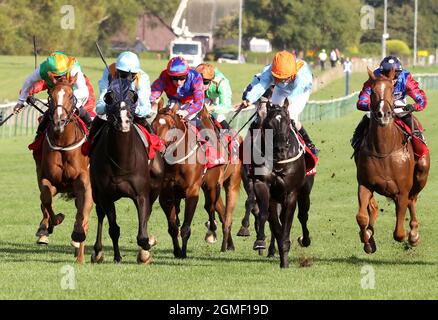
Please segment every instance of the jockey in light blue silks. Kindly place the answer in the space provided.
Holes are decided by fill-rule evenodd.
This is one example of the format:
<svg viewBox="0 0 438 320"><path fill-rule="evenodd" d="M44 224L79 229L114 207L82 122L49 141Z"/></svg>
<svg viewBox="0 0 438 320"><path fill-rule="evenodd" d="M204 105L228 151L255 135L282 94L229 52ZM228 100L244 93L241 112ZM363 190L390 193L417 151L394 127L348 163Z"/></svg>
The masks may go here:
<svg viewBox="0 0 438 320"><path fill-rule="evenodd" d="M116 62L110 65L109 68L104 70L102 77L99 82L100 95L96 107L97 116L93 122L91 131L90 132L90 140L94 137L96 133L102 126L105 123L106 105L104 101L104 97L108 90L109 85L111 81L117 78L123 79L127 79L131 81L131 89L137 93L138 97L137 105L135 107L135 122L147 128L149 132L151 132L150 127L145 118L151 114L150 93L150 82L149 77L140 67L140 62L138 56L134 53L129 51L125 51L118 56Z"/></svg>
<svg viewBox="0 0 438 320"><path fill-rule="evenodd" d="M246 107L254 103L262 97L267 90L274 86L271 99L272 104L282 106L288 99L288 111L290 116L309 149L316 155L319 151L315 146L299 120L299 116L309 99L312 88L313 80L312 73L307 63L302 60L297 60L293 54L287 51L281 51L276 54L273 60L272 64L266 66L260 74L256 75L250 85L247 86L243 95L243 101L240 107Z"/></svg>

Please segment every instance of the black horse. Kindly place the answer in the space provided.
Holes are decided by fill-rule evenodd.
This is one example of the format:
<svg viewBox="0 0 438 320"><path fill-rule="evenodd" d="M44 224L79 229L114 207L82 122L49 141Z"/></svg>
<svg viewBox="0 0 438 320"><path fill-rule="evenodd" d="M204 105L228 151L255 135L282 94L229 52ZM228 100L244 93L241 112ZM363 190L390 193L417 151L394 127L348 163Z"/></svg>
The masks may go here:
<svg viewBox="0 0 438 320"><path fill-rule="evenodd" d="M96 210L98 217L98 229L92 262L103 262L102 235L102 225L105 215L109 218L109 233L113 243L114 253L114 261L117 263L122 262L118 244L120 229L116 221L116 212L114 202L125 196L133 200L138 211L138 228L137 243L140 247L137 259L137 263L146 264L151 261L149 250L152 242L148 234L147 225L151 212L152 205L160 193L164 170L162 159L158 152L154 159L149 159L146 147L133 122L134 118L134 111L138 98L137 94L130 90L130 82L126 80L116 79L111 84L108 92L105 96L107 123L103 128L99 138L93 147L90 157L90 169L93 197L96 204ZM161 170L151 170L152 166L161 168Z"/></svg>
<svg viewBox="0 0 438 320"><path fill-rule="evenodd" d="M267 219L269 219L270 226L278 245L280 257L280 267L288 268L288 255L290 248L290 232L293 218L297 203L299 200L299 219L304 233L298 240L301 246L310 246L310 237L307 227L308 211L310 207L310 193L313 183L313 177L306 178L306 168L304 154L304 146L299 141L295 128L292 127L287 108L273 105L268 104L266 117L261 123L261 131L252 130L253 136L252 158L253 174L253 186L258 206L260 211L257 223L257 239L254 244L254 250L266 249L264 228Z"/></svg>

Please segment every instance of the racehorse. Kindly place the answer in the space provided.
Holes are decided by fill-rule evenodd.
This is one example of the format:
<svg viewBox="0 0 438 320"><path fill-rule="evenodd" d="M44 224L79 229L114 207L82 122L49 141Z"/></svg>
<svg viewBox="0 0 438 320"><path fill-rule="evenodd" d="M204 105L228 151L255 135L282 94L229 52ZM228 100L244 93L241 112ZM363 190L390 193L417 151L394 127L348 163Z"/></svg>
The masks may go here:
<svg viewBox="0 0 438 320"><path fill-rule="evenodd" d="M97 236L91 261L99 263L103 261L102 234L102 225L106 214L109 224L109 233L113 243L114 253L114 262L121 263L121 257L118 242L120 234L120 229L116 221L116 212L114 202L123 197L128 197L133 201L136 207L138 216L138 226L137 243L140 247L137 257L138 264L147 264L151 262L150 249L153 242L148 233L148 221L150 217L153 203L157 198L161 189L163 166L161 157L158 153L153 159L149 159L146 147L133 121L135 108L138 98L137 94L130 90L130 84L128 80L117 79L112 81L108 92L105 97L107 122L103 128L99 138L93 146L90 157L90 172L93 191L93 198L96 204L96 210L98 218ZM152 166L157 166L158 170L153 174L151 170Z"/></svg>
<svg viewBox="0 0 438 320"><path fill-rule="evenodd" d="M232 240L231 231L233 213L236 206L240 190L240 186L242 178L241 173L242 163L238 154L243 141L240 135L233 130L224 131L220 131L218 127L213 123L213 120L205 107L200 112L200 118L203 122L205 127L213 128L217 135L218 147L223 155L227 155L228 157L226 165L219 167L222 169L219 180L220 187L224 188L226 200L224 205L220 193L216 203L216 211L219 215L220 220L222 224L223 238L221 249L222 253L228 250L234 250L234 245ZM208 231L205 238L208 243L213 243L217 241L215 220L214 215L209 215L209 220L207 224Z"/></svg>
<svg viewBox="0 0 438 320"><path fill-rule="evenodd" d="M76 218L72 235L72 245L76 248L75 253L78 263L84 263L84 241L88 232L88 225L93 203L88 166L90 161L81 151L81 146L86 140L86 133L76 113L76 100L74 96L72 87L77 79L77 75L70 79L58 79L49 73L50 79L55 86L49 93L48 105L50 124L45 134L45 138L42 147L42 156L40 160L34 153L37 169L38 184L40 191L41 207L43 218L36 234L39 244L48 244L48 235L53 232L53 227L60 224L65 216L61 213L55 215L52 207L53 197L58 193L63 193L69 198L75 198L75 204L77 209Z"/></svg>
<svg viewBox="0 0 438 320"><path fill-rule="evenodd" d="M241 223L241 227L237 235L240 236L250 236L249 226L250 214L252 213L255 219L254 225L256 233L258 231L259 211L259 207L257 203L254 187L254 181L250 175L250 164L242 165L241 176L244 187L247 194L247 198L245 202L245 213ZM310 195L314 182L314 175L307 175L306 178L305 185L299 194L297 199L298 205L298 218L302 227L303 236L298 238L298 242L301 246L305 247L309 246L311 242L307 225L308 213L310 206ZM271 94L268 90L263 97L256 104L258 119L251 126L245 139L252 139L252 133L254 129L261 129L261 126L267 114L267 108ZM275 254L275 238L271 229L271 236L268 253L268 257L273 257ZM287 107L288 103L286 99L284 107ZM259 254L262 254L263 249L259 249ZM251 149L245 151L252 153ZM252 144L246 144L247 146Z"/></svg>
<svg viewBox="0 0 438 320"><path fill-rule="evenodd" d="M265 222L269 218L270 227L273 232L278 245L280 257L280 267L285 268L289 267L288 256L290 248L290 232L298 198L305 200L300 207L301 214L299 218L303 228L303 236L298 239L301 246L310 246L310 237L307 228L308 211L310 206L309 197L312 185L306 182L306 168L304 154L305 147L301 144L295 131L292 127L287 107L268 104L266 117L261 123L261 138L258 143L257 137L253 137L252 164L254 168L253 178L254 184L254 190L258 206L260 210L257 231L257 239L254 244L254 250L264 249L266 247L264 229ZM254 158L254 151L259 147L260 155L264 157L264 163L259 163ZM280 213L278 216L278 203L280 207ZM269 132L273 133L270 137Z"/></svg>
<svg viewBox="0 0 438 320"><path fill-rule="evenodd" d="M376 192L394 200L396 207L396 224L393 236L395 240L400 242L405 240L407 236L404 229L404 221L407 207L410 212L410 222L409 243L413 246L417 245L419 240L418 225L415 210L418 194L426 185L430 164L430 158L429 153L416 160L414 156L413 146L409 138L396 123L394 110L393 83L395 71L391 71L388 77L383 76L377 77L368 69L369 76L372 81L372 90L370 111L371 117L367 136L355 156L357 171L359 209L356 218L360 229L360 238L364 245L365 253L373 253L377 250L374 238L374 225L378 212L377 203L372 193Z"/></svg>
<svg viewBox="0 0 438 320"><path fill-rule="evenodd" d="M215 229L214 216L220 194L220 179L223 165L215 166L207 170L205 151L200 147L194 132L193 124L180 118L176 113L179 107L177 102L171 101L165 106L162 99L158 105L158 112L152 124L154 131L167 143L163 156L165 163L165 175L163 185L163 190L159 198L160 204L168 219L168 231L173 240L174 254L175 258L187 258L187 245L191 232L190 227L199 198L199 190L203 189L205 197L205 208L209 215L209 229ZM221 251L234 248L230 231L226 232L231 226L231 219L225 216L224 211L220 210L219 215L223 225L224 236ZM184 220L180 230L178 215L180 211L180 202L185 197L185 205ZM179 244L178 235L180 231L182 241L182 248ZM213 130L212 126L203 121L205 127Z"/></svg>

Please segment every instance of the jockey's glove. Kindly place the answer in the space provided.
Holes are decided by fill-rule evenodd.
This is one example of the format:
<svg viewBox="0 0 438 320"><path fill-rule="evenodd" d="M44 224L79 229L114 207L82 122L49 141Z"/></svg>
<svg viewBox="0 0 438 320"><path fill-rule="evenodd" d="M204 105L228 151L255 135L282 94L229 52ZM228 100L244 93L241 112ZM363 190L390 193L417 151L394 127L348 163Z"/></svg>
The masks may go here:
<svg viewBox="0 0 438 320"><path fill-rule="evenodd" d="M408 112L411 113L415 111L416 111L416 110L415 106L411 104L407 104L407 105L403 107L403 110Z"/></svg>
<svg viewBox="0 0 438 320"><path fill-rule="evenodd" d="M19 113L23 110L24 106L24 104L20 102L18 102L14 107L13 112L14 114L18 114Z"/></svg>

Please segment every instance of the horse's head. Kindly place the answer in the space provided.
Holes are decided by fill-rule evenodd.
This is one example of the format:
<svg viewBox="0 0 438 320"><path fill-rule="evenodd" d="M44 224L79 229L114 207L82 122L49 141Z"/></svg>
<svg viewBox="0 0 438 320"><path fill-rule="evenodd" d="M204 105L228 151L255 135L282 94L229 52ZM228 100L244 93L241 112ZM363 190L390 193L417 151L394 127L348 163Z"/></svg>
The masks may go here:
<svg viewBox="0 0 438 320"><path fill-rule="evenodd" d="M179 103L170 99L166 105L164 105L164 100L160 100L159 104L158 102L157 115L152 123L152 127L159 137L165 140L171 130L174 130L180 128L182 123L179 117L176 112L179 108ZM166 146L173 141L166 141Z"/></svg>
<svg viewBox="0 0 438 320"><path fill-rule="evenodd" d="M74 95L72 87L75 83L77 79L77 73L73 78L69 79L62 77L57 77L49 72L49 77L54 85L53 89L50 90L49 95L48 101L49 111L49 117L52 123L53 130L58 133L62 133L66 125L71 121L72 117L76 110L76 98Z"/></svg>
<svg viewBox="0 0 438 320"><path fill-rule="evenodd" d="M281 158L287 158L289 155L290 148L293 144L291 132L291 123L288 111L285 106L273 105L268 104L266 117L263 122L262 126L264 130L269 129L273 131L273 151L275 156Z"/></svg>
<svg viewBox="0 0 438 320"><path fill-rule="evenodd" d="M106 106L106 113L108 121L113 127L115 129L122 132L129 132L132 124L133 124L134 115L138 100L138 96L136 92L131 89L131 81L124 79L114 79L111 83L107 93L105 94L104 99Z"/></svg>
<svg viewBox="0 0 438 320"><path fill-rule="evenodd" d="M368 67L368 72L369 76L372 81L371 88L371 101L370 105L371 117L373 119L381 126L386 126L393 120L394 114L393 107L394 109L394 103L393 92L394 86L393 82L395 75L395 69L391 70L388 76L382 75L376 77L372 71Z"/></svg>

